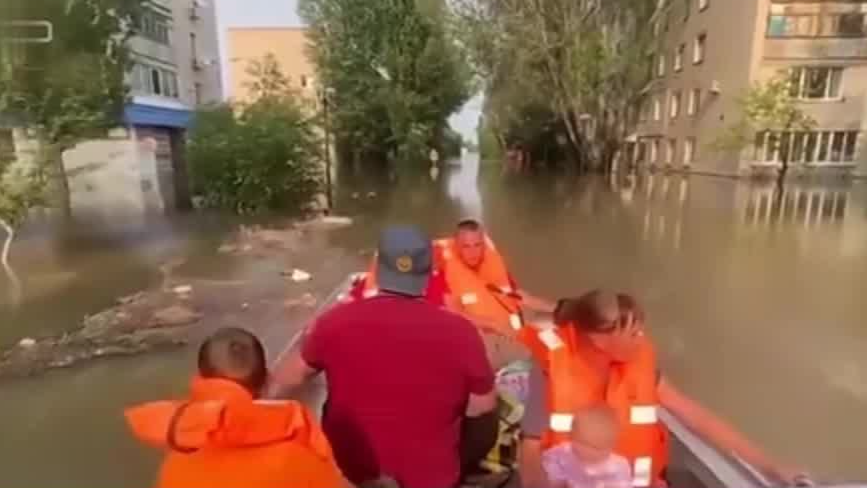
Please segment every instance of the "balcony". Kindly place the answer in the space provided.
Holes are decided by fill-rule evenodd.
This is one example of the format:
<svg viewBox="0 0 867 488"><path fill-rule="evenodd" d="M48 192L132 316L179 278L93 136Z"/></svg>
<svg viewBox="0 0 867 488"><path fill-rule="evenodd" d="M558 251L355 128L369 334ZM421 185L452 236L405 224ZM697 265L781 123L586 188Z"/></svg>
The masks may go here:
<svg viewBox="0 0 867 488"><path fill-rule="evenodd" d="M802 60L819 59L867 59L867 39L863 38L797 38L766 38L764 48L764 59L773 59Z"/></svg>

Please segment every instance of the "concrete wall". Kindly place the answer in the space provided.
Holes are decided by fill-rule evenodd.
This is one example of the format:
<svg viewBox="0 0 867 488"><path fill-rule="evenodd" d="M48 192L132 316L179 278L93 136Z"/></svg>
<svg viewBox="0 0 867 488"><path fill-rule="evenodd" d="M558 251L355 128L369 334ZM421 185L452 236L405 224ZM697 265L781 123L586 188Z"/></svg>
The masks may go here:
<svg viewBox="0 0 867 488"><path fill-rule="evenodd" d="M131 132L124 129L114 130L107 139L87 141L64 153L63 160L69 185L71 210L77 216L108 220L121 219L144 214L147 209L143 193L143 171L139 164L138 151Z"/></svg>
<svg viewBox="0 0 867 488"><path fill-rule="evenodd" d="M250 98L247 86L252 80L246 71L252 61L259 60L269 54L275 57L283 73L290 79L291 85L310 101L315 101L317 84L314 67L307 54L308 41L305 28L229 28L227 40L229 83L229 99L244 100Z"/></svg>

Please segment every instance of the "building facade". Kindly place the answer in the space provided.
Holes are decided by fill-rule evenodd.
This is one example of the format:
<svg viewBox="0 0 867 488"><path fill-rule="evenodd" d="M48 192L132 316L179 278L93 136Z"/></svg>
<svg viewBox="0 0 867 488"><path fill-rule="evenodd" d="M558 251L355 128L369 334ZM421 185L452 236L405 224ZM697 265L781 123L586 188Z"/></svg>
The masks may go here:
<svg viewBox="0 0 867 488"><path fill-rule="evenodd" d="M186 131L197 106L218 102L222 99L222 92L215 7L210 0L150 0L130 42L133 64L128 76L131 99L125 110L122 124L103 139L84 142L64 154L64 164L69 184L71 207L75 214L109 218L165 212L175 208L188 206L190 200L184 152Z"/></svg>
<svg viewBox="0 0 867 488"><path fill-rule="evenodd" d="M258 61L269 55L273 56L283 74L289 79L291 87L297 90L310 104L315 104L317 99L317 85L315 77L315 69L307 53L308 46L307 29L302 27L289 27L285 28L229 28L227 36L229 86L228 95L231 100L244 101L250 99L249 86L254 80L249 71L252 62Z"/></svg>
<svg viewBox="0 0 867 488"><path fill-rule="evenodd" d="M659 0L673 2L653 27L661 39L661 48L651 64L655 81L642 111L636 135L635 161L646 167L681 169L702 173L744 176L772 170L780 165L782 151L787 151L793 174L812 173L837 173L867 175L867 153L863 136L867 115L867 1L837 0ZM741 119L740 101L752 86L778 75L788 76L791 81L791 93L802 109L817 122L812 131L768 135L743 151L720 148L715 144L726 130Z"/></svg>

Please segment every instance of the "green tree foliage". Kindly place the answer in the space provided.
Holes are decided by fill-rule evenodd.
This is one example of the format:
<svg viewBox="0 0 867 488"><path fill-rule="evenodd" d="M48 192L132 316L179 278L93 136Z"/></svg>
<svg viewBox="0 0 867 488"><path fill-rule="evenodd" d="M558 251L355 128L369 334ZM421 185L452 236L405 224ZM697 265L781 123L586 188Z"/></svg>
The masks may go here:
<svg viewBox="0 0 867 488"><path fill-rule="evenodd" d="M104 135L106 129L118 126L127 95L124 79L129 59L127 41L142 7L142 0L10 0L0 5L0 22L27 20L49 21L53 26L53 41L46 44L26 44L0 39L0 117L27 128L27 134L39 143L31 168L10 164L0 178L0 194L13 195L4 199L3 218L14 223L20 221L31 206L42 201L41 194L48 176L65 188L61 157L62 152L85 139ZM11 174L9 168L15 168L15 174Z"/></svg>
<svg viewBox="0 0 867 488"><path fill-rule="evenodd" d="M458 31L478 73L487 81L487 90L490 100L486 112L491 127L505 144L534 145L534 141L545 141L543 146L551 146L552 132L557 132L566 140L569 159L580 168L610 167L621 145L636 122L639 108L653 82L650 69L659 41L653 25L680 6L692 0L677 0L662 3L643 0L455 0L459 18Z"/></svg>
<svg viewBox="0 0 867 488"><path fill-rule="evenodd" d="M384 159L390 155L402 160L423 160L431 146L441 150L448 117L459 109L470 96L471 74L459 51L445 30L450 13L440 0L385 0L381 1L345 0L301 0L300 11L310 26L311 52L322 88L328 90L331 113L331 126L341 154L350 155L357 160L367 158Z"/></svg>
<svg viewBox="0 0 867 488"><path fill-rule="evenodd" d="M713 147L720 151L739 151L754 145L756 141L766 140L770 151L779 152L781 163L778 174L780 184L782 184L789 169L790 156L789 151L790 133L795 132L812 130L816 124L815 120L803 111L791 94L791 81L786 72L782 72L764 82L755 83L738 102L741 109L741 118L727 129L723 135L713 142Z"/></svg>
<svg viewBox="0 0 867 488"><path fill-rule="evenodd" d="M294 92L272 56L251 63L249 70L254 79L250 86L252 101L234 106L222 105L203 109L197 113L187 146L193 192L202 198L204 206L229 210L241 214L252 214L270 211L296 211L309 202L320 188L322 173L320 162L321 144L314 125L303 110L300 96Z"/></svg>

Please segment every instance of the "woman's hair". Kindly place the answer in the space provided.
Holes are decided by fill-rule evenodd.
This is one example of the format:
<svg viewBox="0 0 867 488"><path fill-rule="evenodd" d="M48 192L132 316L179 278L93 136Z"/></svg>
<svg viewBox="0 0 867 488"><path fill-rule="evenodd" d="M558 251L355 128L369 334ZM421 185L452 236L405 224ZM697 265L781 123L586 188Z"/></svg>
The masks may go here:
<svg viewBox="0 0 867 488"><path fill-rule="evenodd" d="M618 298L616 294L602 290L598 289L586 293L578 298L568 298L558 301L554 314L555 323L560 324L570 323L581 330L588 332L605 332L613 330L616 326L619 318L619 311Z"/></svg>
<svg viewBox="0 0 867 488"><path fill-rule="evenodd" d="M621 325L625 325L627 318L631 315L640 321L644 320L644 311L631 295L623 293L615 293L600 289L596 289L576 298L559 299L554 314L555 323L560 324L570 323L582 331L600 333L611 332Z"/></svg>
<svg viewBox="0 0 867 488"><path fill-rule="evenodd" d="M199 349L198 360L199 373L201 377L227 379L236 382L257 396L265 385L268 375L265 352L264 348L256 336L246 330L238 328L224 328L219 330L207 339Z"/></svg>

